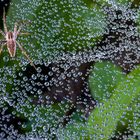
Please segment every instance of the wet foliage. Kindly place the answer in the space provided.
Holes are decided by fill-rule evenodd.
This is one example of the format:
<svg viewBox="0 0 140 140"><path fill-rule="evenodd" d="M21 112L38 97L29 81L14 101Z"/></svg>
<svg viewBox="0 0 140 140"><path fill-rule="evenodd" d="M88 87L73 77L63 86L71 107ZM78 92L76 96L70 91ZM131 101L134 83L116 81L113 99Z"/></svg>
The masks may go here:
<svg viewBox="0 0 140 140"><path fill-rule="evenodd" d="M70 140L140 140L140 103L140 65L140 4L139 0L48 0L0 0L0 29L4 31L2 16L5 6L6 14L6 23L9 31L13 31L16 21L19 27L23 27L21 32L29 34L19 35L17 40L25 50L35 65L36 69L33 67L17 45L16 57L10 58L6 44L0 55L0 140L45 140L49 139ZM0 38L2 41L5 37L0 34ZM0 46L3 45L1 40Z"/></svg>

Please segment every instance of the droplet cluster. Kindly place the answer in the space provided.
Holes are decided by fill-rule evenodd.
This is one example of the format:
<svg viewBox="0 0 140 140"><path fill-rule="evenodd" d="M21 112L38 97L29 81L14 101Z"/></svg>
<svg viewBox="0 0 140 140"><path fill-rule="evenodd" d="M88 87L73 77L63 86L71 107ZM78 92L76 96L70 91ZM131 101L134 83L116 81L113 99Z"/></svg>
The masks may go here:
<svg viewBox="0 0 140 140"><path fill-rule="evenodd" d="M10 58L5 47L1 56L0 63L0 139L5 140L24 140L67 139L104 139L106 138L118 140L132 138L139 139L139 102L137 84L138 81L136 77L137 72L133 74L133 70L140 62L140 50L139 21L140 23L139 7L133 7L133 1L127 3L113 0L107 1L88 2L85 0L65 0L61 1L55 0L22 0L16 1L13 0L10 4L7 14L7 25L9 30L13 30L14 25L16 21L23 23L22 32L28 32L29 35L18 36L18 40L27 52L36 67L36 69L30 65L28 61L17 47L16 58ZM102 124L96 120L99 117L105 120ZM127 98L128 102L121 100L122 96ZM108 119L114 122L111 125ZM109 107L107 112L105 107ZM110 129L105 133L108 127ZM92 127L95 132L92 132ZM128 105L129 100L131 101Z"/></svg>

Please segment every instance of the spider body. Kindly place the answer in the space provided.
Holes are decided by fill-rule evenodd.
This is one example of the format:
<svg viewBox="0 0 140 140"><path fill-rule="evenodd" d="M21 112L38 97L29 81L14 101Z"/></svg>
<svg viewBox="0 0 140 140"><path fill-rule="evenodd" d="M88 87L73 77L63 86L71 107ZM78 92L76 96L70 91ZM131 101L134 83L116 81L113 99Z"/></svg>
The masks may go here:
<svg viewBox="0 0 140 140"><path fill-rule="evenodd" d="M29 33L23 33L19 32L21 31L21 25L17 30L17 23L15 23L14 30L13 32L9 31L8 31L6 23L5 8L3 14L3 19L4 33L1 29L0 32L3 36L4 36L5 40L0 40L0 44L2 44L0 48L0 55L2 51L4 46L6 45L9 53L10 57L15 57L16 53L16 49L18 45L19 48L25 56L30 62L31 65L36 69L36 68L29 56L28 56L26 52L20 44L16 39L17 39L18 35L27 34Z"/></svg>
<svg viewBox="0 0 140 140"><path fill-rule="evenodd" d="M7 48L10 55L10 57L15 57L16 51L16 37L13 32L9 32L6 34Z"/></svg>

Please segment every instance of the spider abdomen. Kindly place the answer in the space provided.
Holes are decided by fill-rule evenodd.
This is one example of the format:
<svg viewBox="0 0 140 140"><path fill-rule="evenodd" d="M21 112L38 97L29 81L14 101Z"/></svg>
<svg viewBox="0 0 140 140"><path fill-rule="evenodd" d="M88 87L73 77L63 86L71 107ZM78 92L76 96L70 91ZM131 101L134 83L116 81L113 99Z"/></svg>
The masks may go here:
<svg viewBox="0 0 140 140"><path fill-rule="evenodd" d="M10 55L10 57L15 57L16 49L16 41L12 39L10 39L7 41L7 45L8 51Z"/></svg>

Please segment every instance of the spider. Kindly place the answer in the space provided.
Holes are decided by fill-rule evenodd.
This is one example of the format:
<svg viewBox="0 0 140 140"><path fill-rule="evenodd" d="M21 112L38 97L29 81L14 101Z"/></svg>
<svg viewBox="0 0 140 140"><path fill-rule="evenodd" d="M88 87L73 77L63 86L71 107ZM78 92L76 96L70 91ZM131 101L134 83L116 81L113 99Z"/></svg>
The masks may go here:
<svg viewBox="0 0 140 140"><path fill-rule="evenodd" d="M21 26L19 26L18 30L17 27L18 26L17 22L15 22L14 29L14 31L8 31L6 23L6 22L5 7L3 10L3 19L4 33L0 28L0 33L2 34L5 39L6 40L0 40L0 44L2 44L0 48L0 55L3 50L3 47L6 46L7 46L8 51L10 55L10 57L15 57L16 51L16 47L18 46L19 48L25 56L30 62L30 63L36 70L35 64L34 66L33 62L27 54L26 52L20 44L16 39L17 39L18 35L29 34L27 33L23 33L19 32L21 31Z"/></svg>

